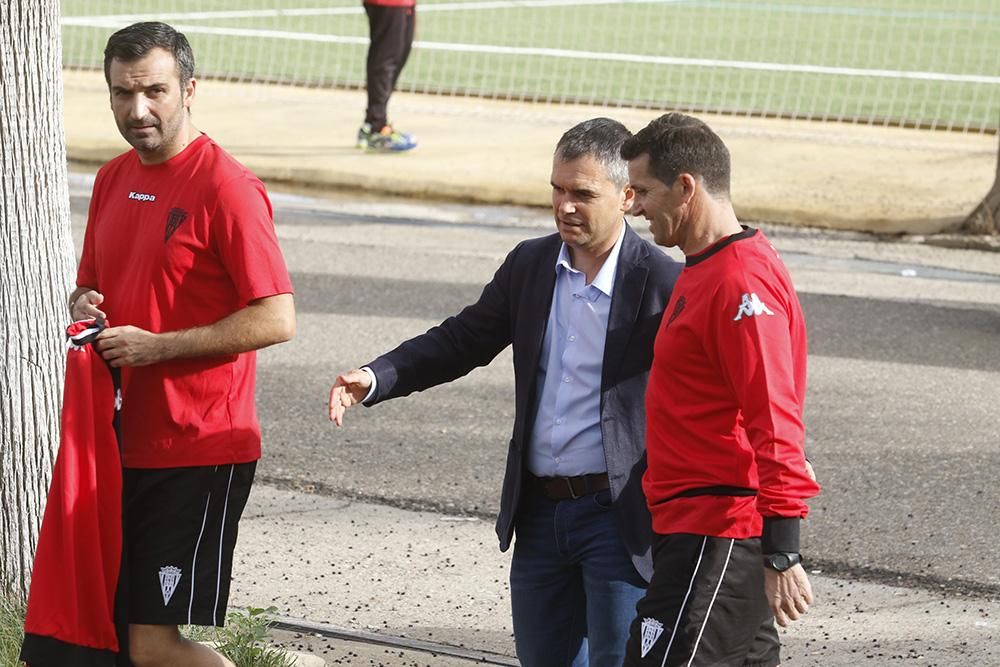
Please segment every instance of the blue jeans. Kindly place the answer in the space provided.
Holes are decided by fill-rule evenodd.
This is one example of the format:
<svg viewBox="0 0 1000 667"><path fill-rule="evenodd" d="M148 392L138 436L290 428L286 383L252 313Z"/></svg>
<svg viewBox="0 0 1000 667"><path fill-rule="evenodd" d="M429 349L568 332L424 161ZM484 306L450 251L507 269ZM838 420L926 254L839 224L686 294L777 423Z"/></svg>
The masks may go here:
<svg viewBox="0 0 1000 667"><path fill-rule="evenodd" d="M522 501L516 524L516 536L510 576L513 625L517 655L524 667L621 667L636 604L644 595L647 584L635 569L618 531L609 490L571 500L553 501L529 490Z"/></svg>

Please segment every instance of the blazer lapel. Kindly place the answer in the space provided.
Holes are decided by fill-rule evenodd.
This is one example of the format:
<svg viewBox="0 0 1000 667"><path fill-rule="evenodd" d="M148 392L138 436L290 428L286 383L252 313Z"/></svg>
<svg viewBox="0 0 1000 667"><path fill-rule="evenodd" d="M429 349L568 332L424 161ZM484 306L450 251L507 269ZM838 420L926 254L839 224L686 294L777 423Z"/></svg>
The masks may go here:
<svg viewBox="0 0 1000 667"><path fill-rule="evenodd" d="M561 245L557 245L554 253L545 253L538 265L536 275L527 283L524 296L527 301L525 331L528 343L527 349L531 353L526 359L531 363L528 367L535 375L552 303L556 275L555 262Z"/></svg>
<svg viewBox="0 0 1000 667"><path fill-rule="evenodd" d="M638 314L647 280L648 272L645 262L648 252L640 238L627 224L620 255L612 296L602 369L602 393L609 387L624 359Z"/></svg>

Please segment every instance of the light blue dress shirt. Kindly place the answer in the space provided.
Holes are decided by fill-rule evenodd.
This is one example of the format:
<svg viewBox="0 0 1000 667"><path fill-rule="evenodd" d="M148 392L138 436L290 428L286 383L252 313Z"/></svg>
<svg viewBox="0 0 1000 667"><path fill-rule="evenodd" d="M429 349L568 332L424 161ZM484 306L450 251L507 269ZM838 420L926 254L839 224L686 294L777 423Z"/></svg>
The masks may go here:
<svg viewBox="0 0 1000 667"><path fill-rule="evenodd" d="M540 477L566 477L607 471L601 428L600 414L602 369L612 292L625 229L623 220L619 237L592 283L587 286L585 274L572 267L568 248L564 243L555 266L556 280L537 372L537 385L540 389L536 415L530 439L527 466L530 473Z"/></svg>

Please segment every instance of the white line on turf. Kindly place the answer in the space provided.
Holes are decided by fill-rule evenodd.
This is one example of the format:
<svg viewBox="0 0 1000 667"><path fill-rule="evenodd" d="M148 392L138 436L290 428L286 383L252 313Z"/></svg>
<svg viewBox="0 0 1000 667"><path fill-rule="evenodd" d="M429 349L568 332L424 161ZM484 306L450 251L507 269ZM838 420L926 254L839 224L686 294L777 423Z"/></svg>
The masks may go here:
<svg viewBox="0 0 1000 667"><path fill-rule="evenodd" d="M968 83L995 85L1000 84L1000 76L917 71L839 67L813 65L680 57L586 51L535 47L512 47L491 45L414 41L414 48L426 50L523 56L534 56L647 64L809 74ZM346 36L289 31L191 25L174 25L177 29L185 33L219 35L253 38L283 39L308 42L367 45L370 39L366 36ZM67 17L63 19L63 25L80 25L115 29L132 23L132 17L122 20L109 18L98 20L92 17L82 20Z"/></svg>
<svg viewBox="0 0 1000 667"><path fill-rule="evenodd" d="M218 20L231 19L328 16L364 14L363 6L359 5L347 7L335 7L241 10L228 10L170 13L158 13L67 16L62 19L65 25L88 25L112 20L122 22L126 25L139 21ZM574 6L637 4L693 4L688 0L482 0L484 1L420 4L419 12L459 11Z"/></svg>
<svg viewBox="0 0 1000 667"><path fill-rule="evenodd" d="M449 2L420 4L420 12L455 11L597 5L636 4L660 4L683 5L690 8L714 10L761 11L782 13L947 21L999 22L1000 16L991 13L938 10L929 11L840 6L814 6L795 4L751 3L716 0L474 0L469 2ZM348 15L364 13L362 7L356 6L243 10L223 10L188 12L77 16L65 17L72 20L101 19L126 20L130 23L145 20L207 20L218 19Z"/></svg>

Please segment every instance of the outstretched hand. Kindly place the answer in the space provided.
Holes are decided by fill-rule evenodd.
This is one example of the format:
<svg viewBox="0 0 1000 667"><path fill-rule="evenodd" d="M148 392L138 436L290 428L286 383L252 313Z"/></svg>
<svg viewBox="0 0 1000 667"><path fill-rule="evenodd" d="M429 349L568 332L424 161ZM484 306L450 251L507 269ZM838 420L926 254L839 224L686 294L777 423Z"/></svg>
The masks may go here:
<svg viewBox="0 0 1000 667"><path fill-rule="evenodd" d="M354 369L345 373L338 375L331 389L329 404L329 416L331 421L335 422L338 426L342 426L344 414L348 408L360 403L367 395L371 387L371 379L367 372L359 369Z"/></svg>
<svg viewBox="0 0 1000 667"><path fill-rule="evenodd" d="M783 572L778 572L769 568L765 568L765 591L772 612L778 625L786 628L791 622L799 619L808 609L813 600L811 586L806 573L799 563Z"/></svg>

